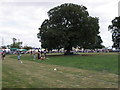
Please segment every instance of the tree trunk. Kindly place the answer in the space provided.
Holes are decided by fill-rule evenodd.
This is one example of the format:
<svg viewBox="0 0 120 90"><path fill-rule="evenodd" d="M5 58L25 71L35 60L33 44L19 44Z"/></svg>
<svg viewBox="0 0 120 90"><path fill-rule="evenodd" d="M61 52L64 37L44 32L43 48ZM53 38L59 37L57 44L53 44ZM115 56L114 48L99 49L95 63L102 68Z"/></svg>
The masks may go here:
<svg viewBox="0 0 120 90"><path fill-rule="evenodd" d="M66 55L72 55L74 53L69 51L73 50L72 49L72 46L68 46L66 49L67 51L63 54Z"/></svg>

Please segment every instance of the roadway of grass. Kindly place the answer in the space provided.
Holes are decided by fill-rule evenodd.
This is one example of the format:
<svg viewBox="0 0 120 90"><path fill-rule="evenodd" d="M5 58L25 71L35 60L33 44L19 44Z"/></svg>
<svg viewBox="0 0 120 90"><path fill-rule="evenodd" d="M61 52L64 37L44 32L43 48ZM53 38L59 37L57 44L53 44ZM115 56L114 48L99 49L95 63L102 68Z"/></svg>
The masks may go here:
<svg viewBox="0 0 120 90"><path fill-rule="evenodd" d="M56 65L71 67L82 69L91 70L99 71L103 72L107 72L111 73L118 74L118 53L87 53L87 57L85 53L82 53L81 55L77 55L63 56L50 56L46 57L50 59L47 60L43 60L41 61L39 60L35 60L35 62L47 64ZM33 56L27 55L22 55L21 58L23 60L29 60L33 61ZM17 59L17 57L16 56L12 56L12 58ZM84 55L85 54L85 57Z"/></svg>

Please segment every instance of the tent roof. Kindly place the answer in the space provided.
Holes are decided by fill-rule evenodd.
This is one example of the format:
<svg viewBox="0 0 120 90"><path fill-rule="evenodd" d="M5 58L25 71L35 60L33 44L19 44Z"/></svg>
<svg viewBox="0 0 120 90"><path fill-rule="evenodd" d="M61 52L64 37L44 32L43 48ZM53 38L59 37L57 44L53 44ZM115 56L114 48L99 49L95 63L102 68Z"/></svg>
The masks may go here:
<svg viewBox="0 0 120 90"><path fill-rule="evenodd" d="M17 48L10 48L10 50L15 50L19 48Z"/></svg>

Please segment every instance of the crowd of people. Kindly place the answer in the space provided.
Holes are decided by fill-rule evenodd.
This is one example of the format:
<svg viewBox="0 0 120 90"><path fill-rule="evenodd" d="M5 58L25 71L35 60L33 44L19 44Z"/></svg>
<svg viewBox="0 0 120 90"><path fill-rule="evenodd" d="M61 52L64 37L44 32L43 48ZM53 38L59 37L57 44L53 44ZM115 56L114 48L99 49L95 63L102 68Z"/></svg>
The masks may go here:
<svg viewBox="0 0 120 90"><path fill-rule="evenodd" d="M46 58L46 52L47 54L46 50L42 51L42 49L40 52L39 48L36 52L36 50L32 51L31 49L30 54L32 57L33 55L33 60L38 60L36 59L41 60L45 60ZM16 50L17 58L19 62L20 60L20 63L24 63L21 61L21 52L18 50ZM4 60L5 60L6 52L7 51L3 50L1 52L1 59Z"/></svg>
<svg viewBox="0 0 120 90"><path fill-rule="evenodd" d="M36 59L41 60L45 60L46 58L46 50L42 51L41 51L38 49L37 53L36 50L32 51L31 49L30 54L32 57L33 55L33 60L38 60ZM19 50L18 49L17 54L18 60L22 63L23 63L20 58L21 56L21 54Z"/></svg>
<svg viewBox="0 0 120 90"><path fill-rule="evenodd" d="M34 59L32 60L36 60L36 58L39 60L45 60L46 58L46 50L42 51L41 51L38 49L37 53L34 49L34 51L31 51L31 55L34 55Z"/></svg>
<svg viewBox="0 0 120 90"><path fill-rule="evenodd" d="M47 58L46 57L46 53L49 51L45 50L36 49L31 49L29 52L29 50L25 52L27 53L24 53L25 54L29 53L32 57L33 55L33 60L46 60ZM100 49L94 50L86 49L84 50L76 50L78 51L74 50L72 51L75 52L73 51L78 52L84 52L82 53L86 52L84 53L95 52L110 52L106 49ZM22 52L18 49L19 50L15 50L14 53L9 53L12 54L17 54L17 58L19 62L20 61L22 64L21 58L21 54L23 54L23 53L20 53ZM5 50L0 50L0 58L3 60L5 60L5 55L6 57L7 51ZM2 51L2 52L1 53L1 51ZM12 52L12 51L11 50L11 52ZM58 52L59 52L59 51L58 50Z"/></svg>

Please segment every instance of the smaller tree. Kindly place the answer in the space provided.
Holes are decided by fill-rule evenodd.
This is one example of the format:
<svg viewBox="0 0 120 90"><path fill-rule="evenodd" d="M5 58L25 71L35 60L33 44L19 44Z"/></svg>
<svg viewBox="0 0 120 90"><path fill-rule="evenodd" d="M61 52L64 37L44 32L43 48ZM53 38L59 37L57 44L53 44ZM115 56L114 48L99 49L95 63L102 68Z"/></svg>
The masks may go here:
<svg viewBox="0 0 120 90"><path fill-rule="evenodd" d="M17 39L16 38L12 38L13 42L14 43L9 46L12 48L21 48L22 42L16 42Z"/></svg>
<svg viewBox="0 0 120 90"><path fill-rule="evenodd" d="M7 45L7 48L10 49L10 45Z"/></svg>
<svg viewBox="0 0 120 90"><path fill-rule="evenodd" d="M13 42L13 46L15 44L17 39L16 38L12 38Z"/></svg>
<svg viewBox="0 0 120 90"><path fill-rule="evenodd" d="M120 16L118 17L114 17L116 18L112 20L112 25L109 25L108 27L108 31L109 29L112 33L112 35L113 47L118 48L116 49L120 48Z"/></svg>
<svg viewBox="0 0 120 90"><path fill-rule="evenodd" d="M21 48L22 42L17 42L15 43L10 45L11 48Z"/></svg>
<svg viewBox="0 0 120 90"><path fill-rule="evenodd" d="M1 49L6 49L8 47L4 46L0 46L3 48Z"/></svg>
<svg viewBox="0 0 120 90"><path fill-rule="evenodd" d="M33 48L30 46L25 46L22 48L28 50L31 49Z"/></svg>

